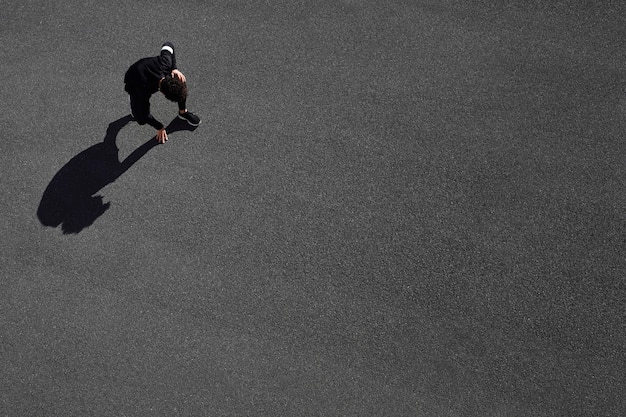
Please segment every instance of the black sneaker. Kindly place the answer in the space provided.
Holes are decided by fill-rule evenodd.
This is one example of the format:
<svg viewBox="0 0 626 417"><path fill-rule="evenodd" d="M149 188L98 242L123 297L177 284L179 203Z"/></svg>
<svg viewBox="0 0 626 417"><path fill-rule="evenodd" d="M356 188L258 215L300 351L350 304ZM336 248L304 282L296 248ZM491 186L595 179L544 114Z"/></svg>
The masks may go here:
<svg viewBox="0 0 626 417"><path fill-rule="evenodd" d="M179 113L178 118L179 118L188 122L187 123L194 127L199 125L201 122L200 118L194 114L188 111L183 114Z"/></svg>

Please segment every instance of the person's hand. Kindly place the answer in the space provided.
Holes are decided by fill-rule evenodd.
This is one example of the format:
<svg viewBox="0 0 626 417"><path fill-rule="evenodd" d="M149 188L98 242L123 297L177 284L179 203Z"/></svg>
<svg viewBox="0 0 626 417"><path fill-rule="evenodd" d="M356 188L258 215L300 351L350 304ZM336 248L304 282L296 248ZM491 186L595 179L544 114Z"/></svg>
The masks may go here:
<svg viewBox="0 0 626 417"><path fill-rule="evenodd" d="M184 83L186 83L186 78L183 73L176 69L172 71L172 76L174 76L178 78Z"/></svg>
<svg viewBox="0 0 626 417"><path fill-rule="evenodd" d="M167 133L165 128L161 128L163 129L158 130L156 136L157 142L161 144L165 143L168 139Z"/></svg>

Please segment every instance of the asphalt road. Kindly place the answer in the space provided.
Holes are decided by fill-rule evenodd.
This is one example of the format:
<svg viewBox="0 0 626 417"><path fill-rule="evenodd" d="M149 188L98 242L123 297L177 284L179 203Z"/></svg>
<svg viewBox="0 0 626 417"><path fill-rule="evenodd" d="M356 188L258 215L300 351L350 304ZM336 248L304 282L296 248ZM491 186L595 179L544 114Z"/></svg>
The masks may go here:
<svg viewBox="0 0 626 417"><path fill-rule="evenodd" d="M625 361L626 177L625 115L626 9L618 2L521 2L507 6L495 1L322 1L50 2L8 0L0 16L0 98L0 213L0 416L622 416L626 407ZM189 81L188 107L204 120L194 132L175 124L166 145L154 146L152 128L127 121L128 101L122 82L125 69L140 57L156 55L165 39L176 44L178 65ZM175 117L176 105L154 96L153 113L166 124Z"/></svg>

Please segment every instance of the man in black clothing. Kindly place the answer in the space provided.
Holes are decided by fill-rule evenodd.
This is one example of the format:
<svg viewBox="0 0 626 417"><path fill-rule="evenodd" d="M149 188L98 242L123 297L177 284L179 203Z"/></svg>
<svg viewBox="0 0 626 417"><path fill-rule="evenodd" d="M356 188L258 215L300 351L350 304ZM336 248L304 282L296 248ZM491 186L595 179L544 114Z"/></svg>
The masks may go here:
<svg viewBox="0 0 626 417"><path fill-rule="evenodd" d="M155 118L150 111L150 96L160 90L167 99L178 103L179 113L178 117L186 121L193 126L199 126L200 120L197 116L186 109L186 98L187 94L186 77L176 68L176 58L174 50L174 45L170 42L165 42L162 46L159 56L140 59L129 68L125 75L125 90L130 96L131 115L140 125L149 124L157 130L156 138L159 143L164 143L168 138L164 125Z"/></svg>

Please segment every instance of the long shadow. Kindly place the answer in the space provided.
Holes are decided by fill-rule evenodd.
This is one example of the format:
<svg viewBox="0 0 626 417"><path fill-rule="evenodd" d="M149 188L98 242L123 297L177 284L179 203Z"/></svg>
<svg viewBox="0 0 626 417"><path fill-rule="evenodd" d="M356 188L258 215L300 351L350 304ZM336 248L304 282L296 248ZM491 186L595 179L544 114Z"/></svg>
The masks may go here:
<svg viewBox="0 0 626 417"><path fill-rule="evenodd" d="M42 196L37 212L40 223L50 227L61 227L64 234L76 234L94 223L96 219L106 212L110 206L110 202L104 203L102 195L96 195L100 190L117 179L146 154L149 150L158 145L155 136L136 149L122 161L119 160L119 150L116 144L117 135L132 119L130 114L109 124L104 140L84 150L74 157L58 171L48 185ZM195 130L185 122L176 117L166 128L168 134L182 130Z"/></svg>

